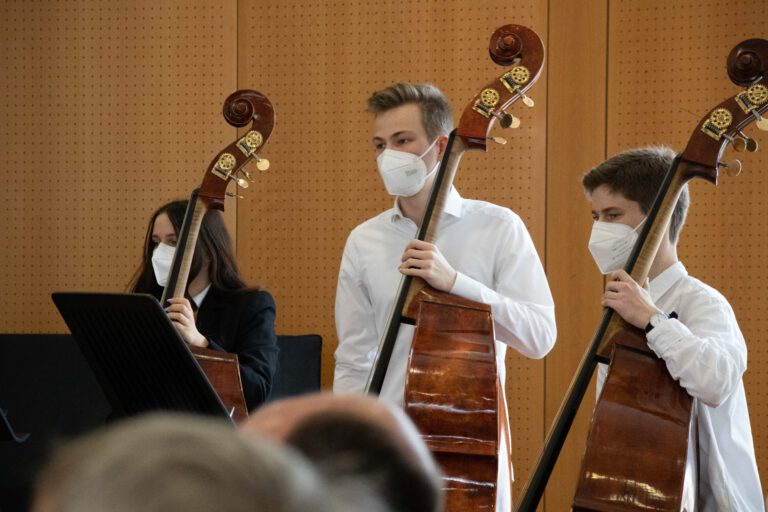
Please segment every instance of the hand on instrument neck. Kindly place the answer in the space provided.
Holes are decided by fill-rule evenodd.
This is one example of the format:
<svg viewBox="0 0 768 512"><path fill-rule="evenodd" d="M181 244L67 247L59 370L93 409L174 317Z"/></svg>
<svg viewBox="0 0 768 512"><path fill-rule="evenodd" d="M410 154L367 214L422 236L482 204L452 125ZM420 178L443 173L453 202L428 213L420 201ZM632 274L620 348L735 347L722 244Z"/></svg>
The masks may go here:
<svg viewBox="0 0 768 512"><path fill-rule="evenodd" d="M654 303L650 295L647 285L641 287L632 277L623 270L608 274L605 291L601 301L601 305L612 309L628 323L639 328L645 327L652 315L661 311Z"/></svg>
<svg viewBox="0 0 768 512"><path fill-rule="evenodd" d="M173 324L186 343L190 345L204 348L208 346L208 340L197 329L195 321L195 316L189 300L182 297L168 299L170 304L166 309L167 313Z"/></svg>
<svg viewBox="0 0 768 512"><path fill-rule="evenodd" d="M457 277L457 271L449 264L436 245L420 240L415 239L408 244L402 256L399 270L402 274L421 278L434 288L441 291L450 292L453 287Z"/></svg>
<svg viewBox="0 0 768 512"><path fill-rule="evenodd" d="M646 282L641 286L628 274L623 270L610 273L607 277L605 292L601 301L602 306L611 308L619 314L626 322L639 328L643 328L649 323L651 316L662 311L654 303L649 291L649 280L654 279L671 266L678 262L676 246L665 236L651 266Z"/></svg>

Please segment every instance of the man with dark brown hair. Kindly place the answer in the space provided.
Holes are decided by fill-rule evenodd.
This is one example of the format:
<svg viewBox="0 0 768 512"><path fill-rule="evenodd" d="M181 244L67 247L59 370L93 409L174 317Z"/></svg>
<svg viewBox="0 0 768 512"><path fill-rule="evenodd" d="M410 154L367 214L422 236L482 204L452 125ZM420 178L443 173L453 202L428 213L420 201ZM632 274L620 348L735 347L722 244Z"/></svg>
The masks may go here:
<svg viewBox="0 0 768 512"><path fill-rule="evenodd" d="M689 203L689 191L685 186L650 269L648 289L640 286L622 269L675 155L671 149L664 147L650 147L632 150L616 155L587 173L583 179L583 185L591 205L594 224L589 248L602 272L609 275L601 304L611 308L630 324L645 329L648 345L666 364L670 374L693 397L698 435L690 435L688 468L693 472L695 455L698 448L699 494L683 497L691 507L703 511L763 511L763 502L742 378L747 362L746 345L729 302L717 291L689 275L677 255L677 244L685 219ZM598 369L598 389L602 388L607 371L605 364Z"/></svg>

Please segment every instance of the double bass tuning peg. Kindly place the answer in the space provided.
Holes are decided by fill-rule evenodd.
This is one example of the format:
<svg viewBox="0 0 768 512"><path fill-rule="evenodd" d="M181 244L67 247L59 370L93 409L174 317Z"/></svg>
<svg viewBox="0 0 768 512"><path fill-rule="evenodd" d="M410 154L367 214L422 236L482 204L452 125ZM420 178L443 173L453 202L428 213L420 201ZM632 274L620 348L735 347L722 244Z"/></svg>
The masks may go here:
<svg viewBox="0 0 768 512"><path fill-rule="evenodd" d="M244 168L240 168L239 171L240 172L245 175L245 176L249 182L253 183L254 181L251 174L246 170Z"/></svg>
<svg viewBox="0 0 768 512"><path fill-rule="evenodd" d="M491 141L500 145L505 145L507 144L507 140L501 137L491 136L487 137L487 139Z"/></svg>
<svg viewBox="0 0 768 512"><path fill-rule="evenodd" d="M253 157L256 161L257 162L256 166L258 170L262 171L266 171L269 168L270 164L269 160L262 158L257 155L254 154Z"/></svg>
<svg viewBox="0 0 768 512"><path fill-rule="evenodd" d="M733 147L735 151L740 152L744 151L753 152L757 151L758 145L756 141L746 136L743 132L739 131L736 137L732 138L731 141Z"/></svg>
<svg viewBox="0 0 768 512"><path fill-rule="evenodd" d="M520 96L522 97L522 101L527 107L531 108L535 106L535 104L534 100L529 97L524 93L520 90Z"/></svg>
<svg viewBox="0 0 768 512"><path fill-rule="evenodd" d="M497 111L492 114L498 119L499 119L499 123L502 128L510 128L514 129L518 128L521 124L521 120L513 115L503 111Z"/></svg>
<svg viewBox="0 0 768 512"><path fill-rule="evenodd" d="M718 162L718 167L723 167L728 175L734 177L740 175L742 169L742 165L741 160L735 159L727 163L722 162Z"/></svg>
<svg viewBox="0 0 768 512"><path fill-rule="evenodd" d="M755 110L756 109L751 109L750 112L755 118L757 127L763 131L768 131L768 119L763 118L760 113Z"/></svg>

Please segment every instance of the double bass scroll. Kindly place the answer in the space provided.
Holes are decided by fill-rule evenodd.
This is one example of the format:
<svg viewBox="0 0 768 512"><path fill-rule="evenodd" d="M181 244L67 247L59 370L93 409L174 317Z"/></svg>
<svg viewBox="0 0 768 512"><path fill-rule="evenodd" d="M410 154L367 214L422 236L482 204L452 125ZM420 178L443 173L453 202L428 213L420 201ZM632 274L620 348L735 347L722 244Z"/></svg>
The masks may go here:
<svg viewBox="0 0 768 512"><path fill-rule="evenodd" d="M204 215L209 209L224 210L224 201L230 182L235 182L238 187L247 188L252 175L243 167L254 158L260 170L266 170L270 164L258 154L271 135L275 120L275 112L268 98L257 91L244 89L232 93L226 100L223 107L223 114L228 123L236 128L251 125L246 133L217 153L205 171L200 188L193 191L189 200L182 227L177 238L177 247L161 302L165 307L167 299L185 296L188 279L198 235ZM227 409L232 411L231 417L236 421L241 421L248 416L239 370L237 355L207 348L189 347L191 351Z"/></svg>

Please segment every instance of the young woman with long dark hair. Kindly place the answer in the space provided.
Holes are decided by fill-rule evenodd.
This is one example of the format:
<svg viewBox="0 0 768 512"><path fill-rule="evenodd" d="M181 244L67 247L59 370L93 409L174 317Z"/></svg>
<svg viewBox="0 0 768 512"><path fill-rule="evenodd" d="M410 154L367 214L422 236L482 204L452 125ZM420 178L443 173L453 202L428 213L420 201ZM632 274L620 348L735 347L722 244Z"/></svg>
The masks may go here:
<svg viewBox="0 0 768 512"><path fill-rule="evenodd" d="M239 359L241 379L247 407L252 409L266 401L269 395L277 365L278 349L274 327L275 317L275 303L270 293L260 288L249 287L240 275L227 229L220 211L210 209L203 218L187 282L187 293L191 300L184 298L169 299L168 315L182 337L189 345L236 353ZM151 216L145 240L142 263L130 285L131 291L138 293L149 293L160 299L168 276L188 201L173 201L162 206Z"/></svg>

